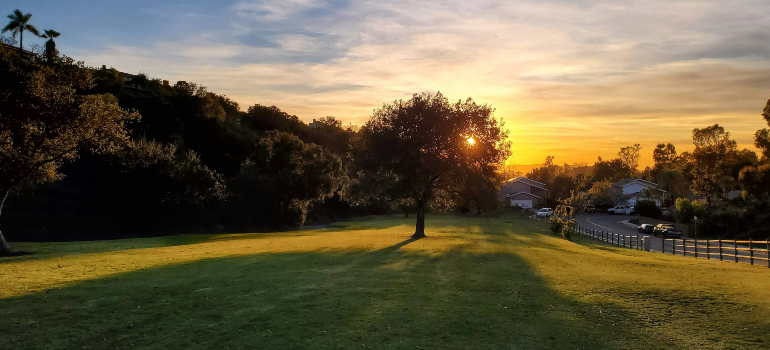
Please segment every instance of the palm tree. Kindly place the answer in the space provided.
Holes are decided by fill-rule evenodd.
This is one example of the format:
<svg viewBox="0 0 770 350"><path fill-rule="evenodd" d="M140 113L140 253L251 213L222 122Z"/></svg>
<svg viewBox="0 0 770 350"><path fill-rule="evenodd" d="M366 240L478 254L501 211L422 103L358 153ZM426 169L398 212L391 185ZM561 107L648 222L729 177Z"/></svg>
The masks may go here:
<svg viewBox="0 0 770 350"><path fill-rule="evenodd" d="M60 35L60 33L52 29L47 29L49 30L44 30L44 34L40 36L43 38L47 38L50 40L48 41L53 41L53 39L59 37Z"/></svg>
<svg viewBox="0 0 770 350"><path fill-rule="evenodd" d="M3 28L2 33L4 33L7 31L11 31L14 38L18 33L20 36L20 49L22 48L23 42L23 32L26 30L37 36L40 35L38 30L32 25L28 23L32 15L28 13L29 14L23 14L20 10L16 9L11 15L7 15L10 20L7 26Z"/></svg>
<svg viewBox="0 0 770 350"><path fill-rule="evenodd" d="M60 37L60 33L52 29L47 29L49 30L44 30L44 34L40 37L50 39L46 42L45 49L46 57L50 58L54 57L56 52L54 38Z"/></svg>

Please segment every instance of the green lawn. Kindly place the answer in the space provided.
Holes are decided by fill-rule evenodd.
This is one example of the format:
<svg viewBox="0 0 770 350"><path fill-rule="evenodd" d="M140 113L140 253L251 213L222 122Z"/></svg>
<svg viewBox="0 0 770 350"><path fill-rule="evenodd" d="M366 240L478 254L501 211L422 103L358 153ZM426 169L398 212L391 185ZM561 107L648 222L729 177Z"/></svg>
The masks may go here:
<svg viewBox="0 0 770 350"><path fill-rule="evenodd" d="M427 239L409 240L414 221L395 217L345 223L333 229L264 234L207 235L60 244L20 243L15 248L38 253L0 260L0 349L223 349L362 348L423 349L446 348L475 349L767 349L770 345L770 268L642 252L609 246L579 236L572 242L550 235L545 224L516 217L480 218L429 215Z"/></svg>

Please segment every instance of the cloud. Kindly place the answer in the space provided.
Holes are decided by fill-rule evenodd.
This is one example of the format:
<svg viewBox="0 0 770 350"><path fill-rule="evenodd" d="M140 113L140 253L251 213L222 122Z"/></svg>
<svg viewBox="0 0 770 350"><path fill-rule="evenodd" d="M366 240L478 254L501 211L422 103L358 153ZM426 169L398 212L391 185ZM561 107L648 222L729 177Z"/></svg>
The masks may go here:
<svg viewBox="0 0 770 350"><path fill-rule="evenodd" d="M113 44L100 49L89 48L72 54L94 65L108 64L126 71L143 71L163 79L196 81L237 100L243 107L254 103L273 104L306 120L332 114L346 121L363 121L384 102L410 97L412 93L438 90L455 99L471 96L481 102L492 103L511 128L517 156L525 162L537 162L551 151L564 161L613 156L619 147L640 141L649 152L657 141L687 142L691 129L717 123L724 124L743 145L750 146L753 131L764 125L758 114L770 94L770 49L768 45L770 1L738 0L728 4L715 0L671 1L449 1L439 2L385 0L377 1L268 0L239 2L215 8L188 6L168 24L187 31L171 30L175 35L149 38L140 44ZM190 18L209 18L197 29ZM575 145L570 153L563 145Z"/></svg>

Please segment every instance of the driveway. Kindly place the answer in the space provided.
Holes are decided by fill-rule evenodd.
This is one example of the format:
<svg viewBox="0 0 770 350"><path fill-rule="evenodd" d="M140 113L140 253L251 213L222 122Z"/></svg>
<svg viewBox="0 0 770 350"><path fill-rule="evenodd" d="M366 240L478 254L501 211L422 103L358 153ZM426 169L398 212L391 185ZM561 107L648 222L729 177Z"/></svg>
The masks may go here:
<svg viewBox="0 0 770 350"><path fill-rule="evenodd" d="M648 236L650 240L650 249L653 251L662 251L662 238L653 236L649 234L640 233L635 229L619 223L619 222L639 217L635 215L610 215L606 213L587 213L576 216L576 219L580 226L601 231L627 235L631 235Z"/></svg>

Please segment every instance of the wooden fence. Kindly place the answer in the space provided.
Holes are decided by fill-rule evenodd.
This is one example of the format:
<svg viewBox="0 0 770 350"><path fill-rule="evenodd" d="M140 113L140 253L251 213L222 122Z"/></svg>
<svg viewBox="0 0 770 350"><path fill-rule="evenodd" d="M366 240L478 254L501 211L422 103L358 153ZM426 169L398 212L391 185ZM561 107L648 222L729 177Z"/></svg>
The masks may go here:
<svg viewBox="0 0 770 350"><path fill-rule="evenodd" d="M753 265L760 263L770 268L770 242L766 241L740 240L707 240L685 239L663 239L662 244L662 252L668 254L687 256L692 256L697 258L716 259L721 261L744 262Z"/></svg>
<svg viewBox="0 0 770 350"><path fill-rule="evenodd" d="M684 238L680 239L666 239L642 235L627 235L608 232L575 225L572 230L576 233L608 243L634 249L649 251L650 247L649 242L653 239L661 239L661 253L668 254L725 261L748 263L752 265L760 262L770 268L770 241L738 240L701 240ZM550 219L535 216L531 216L538 221L548 223ZM644 245L645 237L648 243Z"/></svg>
<svg viewBox="0 0 770 350"><path fill-rule="evenodd" d="M587 228L577 225L572 227L574 232L580 234L608 243L634 249L643 250L642 237L645 236L635 235L627 235L608 232ZM549 218L533 216L531 218L541 222L550 223Z"/></svg>

